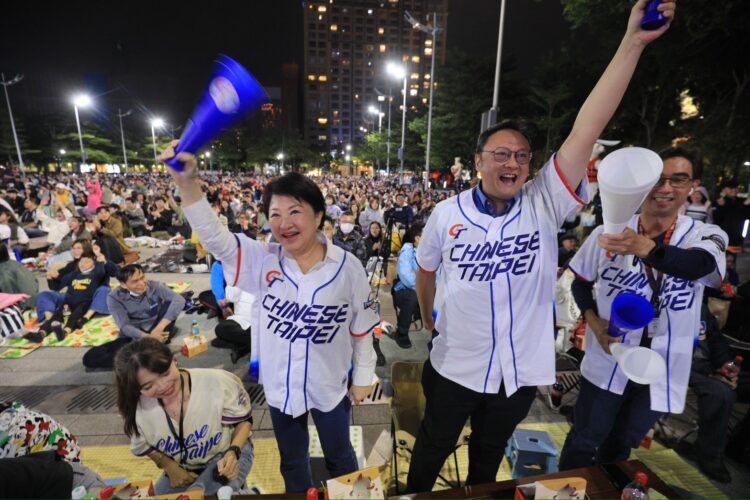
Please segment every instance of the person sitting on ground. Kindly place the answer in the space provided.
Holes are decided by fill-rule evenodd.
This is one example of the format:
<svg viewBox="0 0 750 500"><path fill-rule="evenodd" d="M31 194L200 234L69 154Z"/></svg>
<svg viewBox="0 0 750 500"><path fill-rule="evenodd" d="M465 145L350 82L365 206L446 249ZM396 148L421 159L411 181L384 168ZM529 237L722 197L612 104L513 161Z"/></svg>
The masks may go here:
<svg viewBox="0 0 750 500"><path fill-rule="evenodd" d="M91 234L86 228L84 220L79 216L73 216L67 219L67 223L69 231L63 238L59 244L55 247L48 249L47 254L47 261L46 266L47 270L54 269L56 265L68 262L73 258L70 252L72 246L75 241L82 240L86 240L90 241L93 239Z"/></svg>
<svg viewBox="0 0 750 500"><path fill-rule="evenodd" d="M369 204L359 216L359 222L362 228L370 227L373 221L384 225L383 212L380 208L379 201L377 197L374 196L369 199Z"/></svg>
<svg viewBox="0 0 750 500"><path fill-rule="evenodd" d="M351 211L346 211L341 216L339 220L339 227L333 239L335 245L353 254L362 264L364 268L367 263L367 250L362 236L359 232L355 231L355 218Z"/></svg>
<svg viewBox="0 0 750 500"><path fill-rule="evenodd" d="M48 333L55 333L58 341L62 341L66 335L81 328L95 313L91 306L97 290L108 283L110 278L117 273L117 267L112 263L107 261L101 253L84 252L78 260L76 270L60 278L61 289L67 287L62 303L53 312L45 311L45 320L38 332L26 333L25 338L32 342L40 343ZM69 313L66 323L65 316Z"/></svg>
<svg viewBox="0 0 750 500"><path fill-rule="evenodd" d="M173 224L174 212L166 206L164 198L156 197L153 204L150 208L147 218L148 223L146 227L150 230L153 237L160 239L167 239L171 236L171 232L173 229Z"/></svg>
<svg viewBox="0 0 750 500"><path fill-rule="evenodd" d="M13 212L9 209L3 206L0 209L0 226L5 226L9 229L8 233L7 240L2 242L8 244L13 249L19 248L29 243L29 238L27 234L19 224Z"/></svg>
<svg viewBox="0 0 750 500"><path fill-rule="evenodd" d="M416 293L416 275L417 269L416 252L424 226L424 223L414 223L407 231L404 239L404 243L400 251L397 264L398 279L393 286L393 294L394 306L398 309L397 326L395 340L399 347L406 349L412 347L409 337L409 330L416 311L419 318L419 306Z"/></svg>
<svg viewBox="0 0 750 500"><path fill-rule="evenodd" d="M253 462L251 400L238 377L221 369L179 369L171 350L156 338L146 337L130 343L119 351L115 360L115 373L118 396L118 408L124 420L124 432L131 440L130 448L133 454L140 457L148 456L164 473L154 486L154 495L172 494L202 488L204 496L214 496L223 484L227 484L236 492L242 489Z"/></svg>
<svg viewBox="0 0 750 500"><path fill-rule="evenodd" d="M31 307L35 307L37 296L39 292L39 284L37 279L33 272L20 263L10 259L8 248L4 245L0 245L0 292L11 294L26 294L30 296L25 303Z"/></svg>
<svg viewBox="0 0 750 500"><path fill-rule="evenodd" d="M93 225L97 239L101 238L102 236L114 239L118 244L124 255L133 252L124 240L123 225L119 218L112 217L108 206L100 206L97 210L95 219Z"/></svg>
<svg viewBox="0 0 750 500"><path fill-rule="evenodd" d="M22 213L19 219L20 223L27 234L31 238L45 236L46 232L39 227L39 221L37 215L37 210L39 203L39 199L34 196L30 196L25 199L24 204L25 209Z"/></svg>
<svg viewBox="0 0 750 500"><path fill-rule="evenodd" d="M371 257L380 255L383 242L383 228L380 222L374 221L369 224L368 233L364 240L368 262Z"/></svg>
<svg viewBox="0 0 750 500"><path fill-rule="evenodd" d="M73 216L70 211L59 201L55 200L57 206L54 217L50 217L45 210L49 204L50 199L49 195L42 198L41 203L37 209L36 213L39 223L40 229L46 233L48 243L54 247L60 244L65 237L70 231L67 220Z"/></svg>
<svg viewBox="0 0 750 500"><path fill-rule="evenodd" d="M210 342L213 347L231 349L230 359L234 364L242 357L250 353L251 349L251 331L252 307L254 300L253 296L236 287L227 286L224 280L223 267L218 260L213 264L211 278L214 295L218 292L217 288L222 286L221 295L216 295L217 303L223 315L215 329L216 338Z"/></svg>
<svg viewBox="0 0 750 500"><path fill-rule="evenodd" d="M83 355L83 365L89 369L112 369L115 356L118 350L133 340L148 336L155 338L161 342L168 343L177 331L174 323L185 305L185 299L161 283L148 280L142 267L137 264L129 264L118 271L117 278L121 286L113 289L107 298L108 308L119 330L118 338L106 344L92 348Z"/></svg>
<svg viewBox="0 0 750 500"><path fill-rule="evenodd" d="M137 197L133 196L126 199L125 208L121 211L128 219L133 232L134 236L138 237L146 235L148 232L146 228L146 218L142 208L137 205Z"/></svg>

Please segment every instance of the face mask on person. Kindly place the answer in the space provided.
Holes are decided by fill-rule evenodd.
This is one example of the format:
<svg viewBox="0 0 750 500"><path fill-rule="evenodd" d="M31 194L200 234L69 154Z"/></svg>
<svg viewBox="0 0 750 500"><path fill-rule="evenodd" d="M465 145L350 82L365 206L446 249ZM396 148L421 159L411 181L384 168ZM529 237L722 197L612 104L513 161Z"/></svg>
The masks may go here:
<svg viewBox="0 0 750 500"><path fill-rule="evenodd" d="M339 226L343 234L350 234L353 230L354 228L354 224L350 223L343 223Z"/></svg>
<svg viewBox="0 0 750 500"><path fill-rule="evenodd" d="M91 269L81 270L80 272L85 275L90 274L92 271L93 273L94 268L89 268Z"/></svg>
<svg viewBox="0 0 750 500"><path fill-rule="evenodd" d="M143 293L138 293L130 291L129 292L130 296L134 298L139 298L143 296Z"/></svg>

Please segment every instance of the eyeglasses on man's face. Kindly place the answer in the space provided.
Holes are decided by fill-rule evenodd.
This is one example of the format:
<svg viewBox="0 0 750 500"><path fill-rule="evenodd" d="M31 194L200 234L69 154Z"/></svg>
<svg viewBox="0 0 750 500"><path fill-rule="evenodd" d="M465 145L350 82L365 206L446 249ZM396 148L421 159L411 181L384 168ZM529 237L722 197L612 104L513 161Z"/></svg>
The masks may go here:
<svg viewBox="0 0 750 500"><path fill-rule="evenodd" d="M526 150L511 151L509 148L499 147L494 150L481 150L485 153L491 153L495 162L499 164L506 164L511 158L515 156L516 162L520 165L525 165L529 163L532 157L532 153L530 151Z"/></svg>
<svg viewBox="0 0 750 500"><path fill-rule="evenodd" d="M662 176L657 182L655 187L661 187L668 181L673 188L682 189L686 188L691 185L692 180L690 176L686 174L677 174L670 176L666 177Z"/></svg>

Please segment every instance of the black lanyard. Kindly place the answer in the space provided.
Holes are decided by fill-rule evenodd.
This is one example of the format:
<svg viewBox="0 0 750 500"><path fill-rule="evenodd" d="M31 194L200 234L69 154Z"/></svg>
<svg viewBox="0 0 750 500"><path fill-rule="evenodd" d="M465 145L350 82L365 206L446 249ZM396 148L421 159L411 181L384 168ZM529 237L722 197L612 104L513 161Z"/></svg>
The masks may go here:
<svg viewBox="0 0 750 500"><path fill-rule="evenodd" d="M647 263L643 262L645 275L652 290L651 303L654 308L656 317L660 317L660 299L659 297L663 281L664 271L658 271L655 277L653 268ZM669 229L664 234L662 245L668 246L675 229L677 220L675 219ZM640 221L639 222L639 233L643 235L645 231Z"/></svg>
<svg viewBox="0 0 750 500"><path fill-rule="evenodd" d="M181 397L179 424L179 435L175 429L172 420L166 411L163 402L161 398L158 399L158 403L162 408L164 412L168 426L173 436L178 442L180 446L180 464L185 465L187 461L187 448L185 444L184 437L184 381L182 376L182 372L180 372L180 399ZM189 384L189 388L192 393L192 381L188 372L186 372Z"/></svg>

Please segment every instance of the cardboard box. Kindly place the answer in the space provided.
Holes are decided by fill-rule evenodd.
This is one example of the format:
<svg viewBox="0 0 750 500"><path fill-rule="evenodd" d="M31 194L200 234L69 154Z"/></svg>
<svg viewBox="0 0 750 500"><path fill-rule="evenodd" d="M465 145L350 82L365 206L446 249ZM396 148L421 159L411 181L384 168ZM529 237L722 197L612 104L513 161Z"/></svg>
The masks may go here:
<svg viewBox="0 0 750 500"><path fill-rule="evenodd" d="M191 335L184 339L184 344L181 349L182 353L185 357L190 358L207 351L209 346L207 339L201 334L196 335Z"/></svg>
<svg viewBox="0 0 750 500"><path fill-rule="evenodd" d="M585 479L578 477L544 480L518 486L515 491L514 500L584 500L586 497L585 491L587 483Z"/></svg>
<svg viewBox="0 0 750 500"><path fill-rule="evenodd" d="M332 500L353 498L374 499L384 499L384 493L379 467L370 467L365 469L346 475L331 479L326 482L327 494L327 499Z"/></svg>

